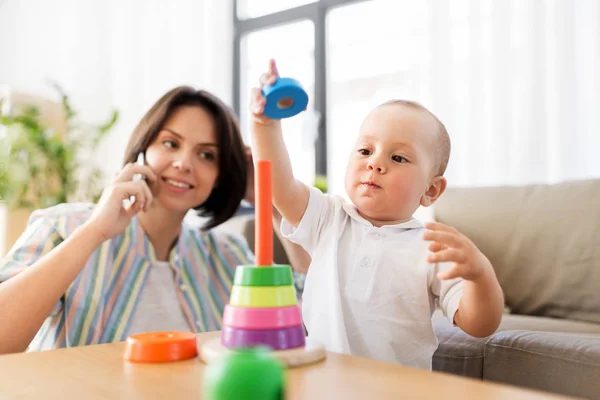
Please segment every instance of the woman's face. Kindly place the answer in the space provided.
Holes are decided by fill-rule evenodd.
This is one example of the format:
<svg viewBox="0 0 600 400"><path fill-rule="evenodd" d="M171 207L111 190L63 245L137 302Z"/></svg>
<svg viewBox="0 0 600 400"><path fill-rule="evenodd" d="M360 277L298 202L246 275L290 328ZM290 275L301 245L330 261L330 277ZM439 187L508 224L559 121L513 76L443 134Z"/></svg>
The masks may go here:
<svg viewBox="0 0 600 400"><path fill-rule="evenodd" d="M218 175L219 154L214 121L211 115L199 106L181 106L175 110L159 132L155 139L146 150L146 161L156 174L158 178L150 187L154 196L154 202L169 210L184 213L206 201L216 184Z"/></svg>

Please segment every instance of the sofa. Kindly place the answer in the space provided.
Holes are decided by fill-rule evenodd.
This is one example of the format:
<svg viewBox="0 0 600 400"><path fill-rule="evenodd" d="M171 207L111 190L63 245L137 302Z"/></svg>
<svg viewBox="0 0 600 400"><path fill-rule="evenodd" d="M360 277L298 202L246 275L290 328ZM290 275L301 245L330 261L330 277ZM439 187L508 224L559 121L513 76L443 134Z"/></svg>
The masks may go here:
<svg viewBox="0 0 600 400"><path fill-rule="evenodd" d="M439 343L433 359L433 370L561 394L600 400L600 179L565 182L551 185L533 185L506 187L449 188L433 207L434 220L454 226L470 238L491 261L504 293L507 310L496 333L486 338L473 338L450 324L439 311L434 312L433 320ZM252 215L232 219L224 228L242 233L252 247L254 227ZM287 262L281 245L276 242L274 259L280 263Z"/></svg>
<svg viewBox="0 0 600 400"><path fill-rule="evenodd" d="M437 312L433 318L439 342L433 361L433 369L466 376L584 398L600 399L600 179L567 182L551 185L532 185L516 187L450 188L433 207L435 220L454 226L470 238L491 261L504 293L506 306L511 312L505 314L497 332L488 338L473 338L452 326Z"/></svg>

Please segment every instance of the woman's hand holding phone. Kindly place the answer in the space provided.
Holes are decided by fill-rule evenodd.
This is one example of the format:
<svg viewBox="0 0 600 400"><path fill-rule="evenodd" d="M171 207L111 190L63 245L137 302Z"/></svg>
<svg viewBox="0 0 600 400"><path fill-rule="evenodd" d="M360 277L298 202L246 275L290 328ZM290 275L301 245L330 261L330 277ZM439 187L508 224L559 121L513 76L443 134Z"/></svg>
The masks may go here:
<svg viewBox="0 0 600 400"><path fill-rule="evenodd" d="M133 216L142 211L147 211L152 201L153 197L147 182L155 182L157 178L151 168L143 164L143 155L138 157L138 162L127 164L104 190L101 197L85 227L97 233L102 241L106 240L123 232ZM123 203L133 198L134 200L127 208Z"/></svg>

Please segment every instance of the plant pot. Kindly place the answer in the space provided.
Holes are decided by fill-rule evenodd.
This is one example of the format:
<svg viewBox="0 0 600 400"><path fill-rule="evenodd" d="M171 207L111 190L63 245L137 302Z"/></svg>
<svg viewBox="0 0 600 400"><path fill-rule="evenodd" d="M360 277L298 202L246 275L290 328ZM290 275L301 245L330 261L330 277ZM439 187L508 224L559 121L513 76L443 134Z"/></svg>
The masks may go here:
<svg viewBox="0 0 600 400"><path fill-rule="evenodd" d="M28 219L31 213L31 211L27 209L19 209L7 211L3 204L0 204L0 208L4 209L0 212L0 257L4 257L24 231L26 227Z"/></svg>

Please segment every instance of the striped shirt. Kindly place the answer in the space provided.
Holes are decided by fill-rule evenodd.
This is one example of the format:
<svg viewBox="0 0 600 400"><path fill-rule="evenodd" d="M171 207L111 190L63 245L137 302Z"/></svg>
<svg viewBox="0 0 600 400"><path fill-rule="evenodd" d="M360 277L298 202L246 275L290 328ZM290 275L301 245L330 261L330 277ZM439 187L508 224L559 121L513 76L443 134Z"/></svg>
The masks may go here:
<svg viewBox="0 0 600 400"><path fill-rule="evenodd" d="M95 250L77 277L54 307L28 348L32 351L122 341L127 337L131 320L151 266L157 260L152 246L135 216L123 233L106 241ZM204 232L183 222L176 246L170 253L169 262L175 271L175 280L178 300L189 325L197 332L220 330L224 306L229 300L234 271L237 265L252 264L255 258L244 240L240 237L217 231ZM35 262L63 241L88 219L95 205L84 203L70 203L36 211L31 216L25 231L4 259L0 261L0 283L9 279Z"/></svg>

